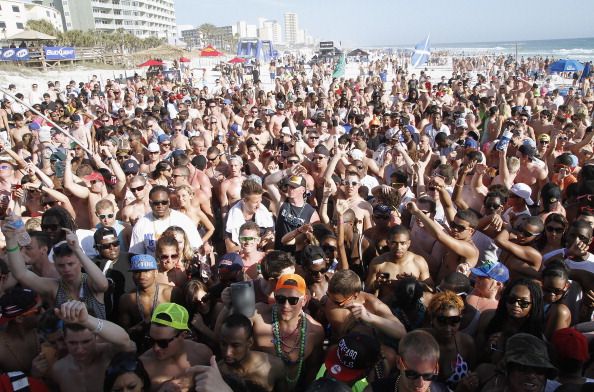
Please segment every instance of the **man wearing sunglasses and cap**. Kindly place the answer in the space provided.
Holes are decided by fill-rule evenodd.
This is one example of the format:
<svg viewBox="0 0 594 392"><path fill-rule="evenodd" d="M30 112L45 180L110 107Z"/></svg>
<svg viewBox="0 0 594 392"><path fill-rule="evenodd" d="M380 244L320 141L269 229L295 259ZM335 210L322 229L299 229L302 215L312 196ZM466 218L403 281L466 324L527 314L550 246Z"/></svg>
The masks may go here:
<svg viewBox="0 0 594 392"><path fill-rule="evenodd" d="M194 385L193 375L186 372L190 367L198 365L208 365L213 354L210 348L203 344L195 342L187 338L189 331L188 325L189 317L188 311L182 306L177 304L168 302L159 304L152 313L150 329L146 337L151 348L139 357L142 362L151 380L152 390L168 391L179 390L188 390Z"/></svg>

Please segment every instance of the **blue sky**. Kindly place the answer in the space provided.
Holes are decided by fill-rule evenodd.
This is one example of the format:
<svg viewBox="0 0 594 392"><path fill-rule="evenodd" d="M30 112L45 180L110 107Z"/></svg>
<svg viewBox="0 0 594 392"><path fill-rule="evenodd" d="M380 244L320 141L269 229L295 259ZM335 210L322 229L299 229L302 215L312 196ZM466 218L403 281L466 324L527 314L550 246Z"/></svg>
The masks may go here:
<svg viewBox="0 0 594 392"><path fill-rule="evenodd" d="M243 20L256 25L258 16L278 20L284 26L283 16L284 12L296 12L299 17L299 27L318 39L342 41L343 46L372 45L401 45L414 43L430 32L432 43L445 43L526 40L538 39L594 37L594 24L590 21L594 12L594 0L497 0L493 1L479 0L362 0L175 0L177 19L177 24L191 24L196 26L206 22L218 25L227 25Z"/></svg>

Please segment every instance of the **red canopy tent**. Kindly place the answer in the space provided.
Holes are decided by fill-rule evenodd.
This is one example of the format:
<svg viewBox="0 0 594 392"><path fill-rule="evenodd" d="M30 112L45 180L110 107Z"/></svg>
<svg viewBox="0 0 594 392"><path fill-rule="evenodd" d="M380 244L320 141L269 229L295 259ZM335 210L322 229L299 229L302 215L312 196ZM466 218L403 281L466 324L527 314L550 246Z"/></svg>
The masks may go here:
<svg viewBox="0 0 594 392"><path fill-rule="evenodd" d="M156 66L163 65L163 62L159 60L151 59L137 66L139 67L143 67Z"/></svg>
<svg viewBox="0 0 594 392"><path fill-rule="evenodd" d="M179 62L184 63L188 63L192 61L190 59L185 57L181 57L179 60Z"/></svg>
<svg viewBox="0 0 594 392"><path fill-rule="evenodd" d="M224 53L218 51L213 47L210 45L201 50L200 55L200 56L205 57L216 57L224 55Z"/></svg>
<svg viewBox="0 0 594 392"><path fill-rule="evenodd" d="M245 63L247 59L239 57L234 57L233 59L229 60L229 63L234 64L241 63Z"/></svg>

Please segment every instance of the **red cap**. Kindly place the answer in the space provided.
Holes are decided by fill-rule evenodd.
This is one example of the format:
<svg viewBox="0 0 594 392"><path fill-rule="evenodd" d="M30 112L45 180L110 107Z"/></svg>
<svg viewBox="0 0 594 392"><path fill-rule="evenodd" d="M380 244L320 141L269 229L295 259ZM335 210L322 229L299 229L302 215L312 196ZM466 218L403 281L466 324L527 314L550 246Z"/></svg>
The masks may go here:
<svg viewBox="0 0 594 392"><path fill-rule="evenodd" d="M588 342L585 336L574 328L565 328L555 331L551 340L552 345L556 352L560 360L567 359L571 359L583 362L586 362L589 358Z"/></svg>
<svg viewBox="0 0 594 392"><path fill-rule="evenodd" d="M89 181L97 180L103 182L105 182L103 176L98 172L94 172L84 177L83 176L84 180L91 182Z"/></svg>

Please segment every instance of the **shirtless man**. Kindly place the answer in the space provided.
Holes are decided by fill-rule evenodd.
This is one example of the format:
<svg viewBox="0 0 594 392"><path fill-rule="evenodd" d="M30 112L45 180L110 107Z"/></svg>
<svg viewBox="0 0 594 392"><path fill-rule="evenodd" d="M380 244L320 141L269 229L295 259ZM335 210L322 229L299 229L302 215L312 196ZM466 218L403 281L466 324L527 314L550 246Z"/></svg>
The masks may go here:
<svg viewBox="0 0 594 392"><path fill-rule="evenodd" d="M189 315L186 309L180 305L168 302L159 304L152 314L149 335L152 347L139 357L142 362L151 380L151 391L172 391L176 390L187 391L194 385L193 375L186 372L190 367L198 365L208 365L213 354L209 347L186 338L189 331L188 324Z"/></svg>
<svg viewBox="0 0 594 392"><path fill-rule="evenodd" d="M172 137L170 141L171 141L172 150L189 150L191 147L189 143L188 139L183 133L183 125L181 121L174 121L173 128L174 132Z"/></svg>
<svg viewBox="0 0 594 392"><path fill-rule="evenodd" d="M252 384L256 384L268 392L286 390L286 369L282 360L270 354L251 350L254 343L254 333L251 321L242 314L234 314L227 317L223 322L219 340L222 358L218 365L222 374L232 374Z"/></svg>
<svg viewBox="0 0 594 392"><path fill-rule="evenodd" d="M174 166L172 173L173 187L177 188L181 186L190 186L193 192L192 205L198 208L211 220L213 220L213 215L211 201L209 197L206 193L201 191L200 186L196 187L190 185L188 179L190 175L190 169L186 166Z"/></svg>
<svg viewBox="0 0 594 392"><path fill-rule="evenodd" d="M135 199L131 203L126 205L122 210L121 215L122 220L127 221L126 217L135 218L135 220L143 216L151 211L149 201L147 196L150 190L150 186L144 176L139 175L132 178L130 181L129 189Z"/></svg>
<svg viewBox="0 0 594 392"><path fill-rule="evenodd" d="M280 133L283 126L283 122L288 118L285 114L285 106L282 102L278 102L276 106L276 113L272 117L270 122L268 126L268 130L271 136L277 138L280 136Z"/></svg>
<svg viewBox="0 0 594 392"><path fill-rule="evenodd" d="M24 135L31 132L30 128L25 124L25 120L22 114L16 112L13 117L15 125L10 131L12 138L13 145L15 150L22 148L22 139Z"/></svg>
<svg viewBox="0 0 594 392"><path fill-rule="evenodd" d="M85 124L81 115L79 114L73 114L70 118L72 122L71 131L72 136L79 140L82 146L93 151L94 144L91 135L91 131L90 129L93 123L92 121L88 123L90 125Z"/></svg>
<svg viewBox="0 0 594 392"><path fill-rule="evenodd" d="M389 224L392 218L392 208L384 204L376 204L373 208L373 213L372 218L375 225L364 231L363 235L369 245L364 251L363 258L365 265L369 265L369 262L374 258L382 254L386 253L389 249L388 239L389 235Z"/></svg>
<svg viewBox="0 0 594 392"><path fill-rule="evenodd" d="M261 152L263 152L266 146L271 139L270 135L268 131L264 129L264 121L260 119L256 119L254 122L254 126L253 129L248 129L248 135L247 140L251 139L259 150Z"/></svg>
<svg viewBox="0 0 594 392"><path fill-rule="evenodd" d="M90 316L87 312L86 306L81 302L72 300L65 303L59 308L55 310L57 316L65 322L63 331L68 355L55 363L51 371L51 378L59 387L61 392L102 391L105 373L110 361L117 352L134 352L136 347L124 329L116 324Z"/></svg>
<svg viewBox="0 0 594 392"><path fill-rule="evenodd" d="M427 215L422 212L414 202L410 202L407 206L408 211L415 217L419 219L423 224L432 237L437 239L446 249L441 262L433 259L432 263L441 264L437 277L437 281L441 281L443 277L457 271L468 275L471 267L472 269L478 261L479 256L479 252L472 240L472 235L478 224L478 219L475 213L471 210L460 210L454 214L450 208L446 208L446 214L450 227L447 231ZM449 196L444 196L447 192L444 187L439 187L440 196L444 199Z"/></svg>
<svg viewBox="0 0 594 392"><path fill-rule="evenodd" d="M441 265L441 261L443 257L443 247L439 245L439 242L431 236L429 232L418 218L411 217L410 228L411 226L411 238L414 238L409 249L414 253L419 255L427 261L429 269L430 276L437 276ZM434 200L427 196L422 196L416 200L418 207L426 216L435 221L436 205Z"/></svg>
<svg viewBox="0 0 594 392"><path fill-rule="evenodd" d="M133 280L136 286L136 291L124 294L120 297L119 306L119 324L129 332L132 339L140 343L148 330L150 317L155 307L159 304L169 302L171 299L173 287L166 285L160 285L156 283L156 279L158 267L155 259L149 255L136 255L131 258L130 268Z"/></svg>
<svg viewBox="0 0 594 392"><path fill-rule="evenodd" d="M522 277L534 279L539 279L541 274L542 256L540 252L535 246L538 238L544 230L544 225L538 216L522 216L514 222L511 231L503 230L495 237L495 242L503 251L500 260L508 267L510 275L510 280Z"/></svg>
<svg viewBox="0 0 594 392"><path fill-rule="evenodd" d="M294 274L284 274L279 277L274 290L275 303L271 305L267 303L256 303L255 314L251 317L253 324L255 345L257 349L280 357L287 367L286 380L289 390L302 390L313 381L323 359L322 347L324 338L324 331L322 326L309 315L303 312L306 302L306 284L301 276ZM219 320L223 320L228 314L231 301L229 290L223 293L222 299L225 307L219 316ZM285 351L284 347L300 347L302 344L304 348L302 356L299 350ZM220 332L220 325L218 321L216 330Z"/></svg>
<svg viewBox="0 0 594 392"><path fill-rule="evenodd" d="M328 287L327 297L322 300L326 317L331 326L332 335L330 340L334 342L349 332L356 323L362 322L382 333L397 340L403 337L406 332L405 328L402 324L392 313L389 307L372 294L362 292L362 286L361 281L356 273L350 270L341 270L336 272L330 280Z"/></svg>
<svg viewBox="0 0 594 392"><path fill-rule="evenodd" d="M537 199L538 192L547 180L548 172L547 167L541 162L534 159L537 150L533 148L526 148L520 150L518 153L520 161L520 167L514 180L515 183L523 183L528 185L532 190L532 197Z"/></svg>
<svg viewBox="0 0 594 392"><path fill-rule="evenodd" d="M160 156L160 152L159 145L153 142L148 145L147 149L147 153L148 159L141 161L140 172L147 174L153 172L156 168L157 164L161 161Z"/></svg>
<svg viewBox="0 0 594 392"><path fill-rule="evenodd" d="M237 201L241 199L241 188L244 178L242 174L243 160L238 156L234 155L228 158L229 164L229 169L227 178L221 183L219 197L221 209L225 217L228 211Z"/></svg>
<svg viewBox="0 0 594 392"><path fill-rule="evenodd" d="M422 257L409 251L411 242L410 231L404 225L397 225L390 229L390 233L388 239L388 243L390 247L390 252L381 255L373 259L369 267L367 278L365 283L366 291L373 293L379 291L378 297L385 302L390 296L393 291L393 284L402 276L412 276L429 287L433 286L426 260Z"/></svg>

